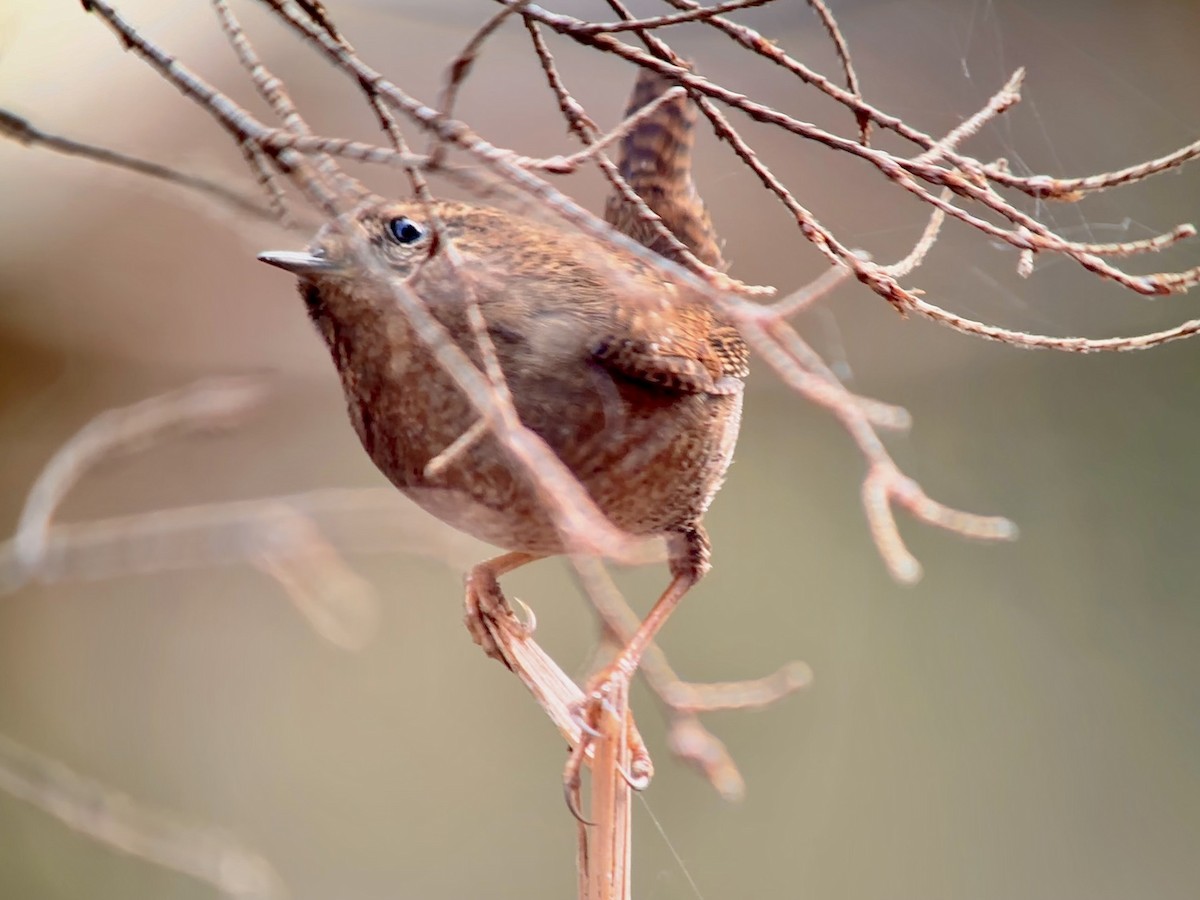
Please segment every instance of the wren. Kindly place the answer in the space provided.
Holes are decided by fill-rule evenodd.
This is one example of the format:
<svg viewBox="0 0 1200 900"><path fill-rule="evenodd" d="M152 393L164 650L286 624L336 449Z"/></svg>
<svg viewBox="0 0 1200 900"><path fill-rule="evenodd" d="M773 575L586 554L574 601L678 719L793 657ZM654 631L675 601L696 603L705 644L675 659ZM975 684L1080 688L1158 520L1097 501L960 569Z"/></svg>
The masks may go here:
<svg viewBox="0 0 1200 900"><path fill-rule="evenodd" d="M395 486L438 519L508 552L473 568L467 578L467 622L476 641L500 660L480 612L505 603L496 579L522 565L564 551L560 534L527 477L487 431L461 442L479 416L416 333L395 300L389 279L405 283L477 365L481 358L477 334L470 326L468 293L477 305L519 418L553 450L612 523L633 535L665 537L672 580L635 635L610 666L592 680L589 698L609 679L629 676L670 612L709 568L710 544L701 520L724 478L738 436L748 352L739 332L687 284L671 282L636 258L576 233L499 209L454 202L391 202L375 199L362 204L348 226L322 228L306 252L265 252L259 259L297 275L302 298L340 373L351 422L370 458ZM725 267L707 215L691 183L690 163L695 111L683 97L665 104L622 140L620 171L677 237L708 265ZM607 205L610 224L663 253L646 225L618 195ZM657 76L643 72L630 99L633 111L671 86ZM458 440L463 445L442 467L428 465ZM362 266L362 252L377 265Z"/></svg>

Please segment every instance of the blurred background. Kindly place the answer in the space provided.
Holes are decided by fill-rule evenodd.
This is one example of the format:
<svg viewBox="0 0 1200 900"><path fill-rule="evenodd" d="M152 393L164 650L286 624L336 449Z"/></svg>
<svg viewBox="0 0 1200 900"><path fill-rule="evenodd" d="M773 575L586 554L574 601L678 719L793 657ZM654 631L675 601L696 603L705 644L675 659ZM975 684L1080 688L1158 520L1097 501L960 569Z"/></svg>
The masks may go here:
<svg viewBox="0 0 1200 900"><path fill-rule="evenodd" d="M858 501L863 460L836 423L786 392L760 364L753 375L737 462L707 521L715 544L715 570L671 621L661 643L685 678L713 681L759 676L796 657L815 668L814 686L767 711L712 717L749 784L745 802L731 806L669 757L648 696L634 697L659 773L636 812L635 891L640 900L705 897L922 898L1194 898L1200 876L1200 596L1194 571L1200 522L1200 422L1194 409L1198 343L1182 342L1144 354L1082 357L1017 351L900 318L877 296L851 285L803 322L803 331L861 392L907 406L916 426L888 446L933 497L969 510L1009 515L1023 531L1014 545L981 546L901 520L927 575L914 589L891 584L870 541ZM414 539L351 561L381 594L377 633L353 654L317 638L274 582L247 566L24 588L0 601L0 733L185 821L218 825L272 862L296 898L571 897L574 834L558 786L564 746L519 684L473 645L460 624L461 571L490 552L397 501ZM254 261L256 251L300 247L299 237L242 221L131 175L4 142L0 147L0 516L10 532L26 491L56 447L97 413L212 374L261 372L274 389L267 406L232 432L158 445L90 475L63 507L66 521L322 488L381 486L345 419L338 383L287 277ZM1079 176L1163 154L1197 138L1200 10L1196 3L999 0L847 0L835 4L869 101L936 135L977 110L1018 65L1029 68L1023 102L965 148L981 158L1007 157L1015 170ZM0 1L0 104L49 129L248 186L237 152L200 111L157 78L72 1ZM1156 330L1200 315L1194 295L1149 301L1120 291L1065 261L1042 259L1027 282L1015 276L1016 254L951 223L927 264L905 282L970 318L1043 333L1100 337ZM201 898L212 888L101 847L0 792L0 897ZM747 124L764 158L844 241L888 260L907 252L927 213L863 165ZM446 65L493 5L348 0L327 5L362 55L419 98L434 100ZM739 278L791 289L824 268L774 204L708 135L700 140L697 176ZM574 150L516 23L490 42L458 112L492 142L535 156ZM1075 206L1028 207L1070 238L1107 242L1145 237L1200 216L1200 164ZM260 48L323 132L372 137L371 120L329 68L247 4L238 5ZM700 27L670 35L711 77L804 119L852 134L851 116ZM125 0L119 7L152 37L243 101L252 99L206 4ZM579 675L595 642L591 615L561 563L544 561L505 582L537 611L543 645ZM633 76L617 64L553 40L568 83L605 129L615 122ZM838 70L822 29L803 3L785 1L737 15L831 77ZM640 611L667 578L661 565L620 575ZM1136 272L1186 268L1200 262L1197 243L1127 265ZM591 209L603 208L600 180L583 173L563 185ZM552 8L608 20L603 3L560 2Z"/></svg>

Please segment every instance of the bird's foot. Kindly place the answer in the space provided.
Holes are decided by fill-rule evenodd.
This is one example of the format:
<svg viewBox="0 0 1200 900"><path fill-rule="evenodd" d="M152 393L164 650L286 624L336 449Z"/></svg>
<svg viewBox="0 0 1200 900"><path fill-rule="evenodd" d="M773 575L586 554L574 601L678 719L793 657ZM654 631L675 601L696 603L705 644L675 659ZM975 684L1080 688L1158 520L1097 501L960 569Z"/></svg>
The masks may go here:
<svg viewBox="0 0 1200 900"><path fill-rule="evenodd" d="M532 636L536 628L536 618L529 607L517 600L526 613L526 621L521 621L504 595L494 574L485 568L477 567L467 575L465 583L464 622L473 639L484 651L486 655L501 662L507 667L512 669L492 631L497 628L503 629L518 639L526 639Z"/></svg>
<svg viewBox="0 0 1200 900"><path fill-rule="evenodd" d="M584 697L574 709L574 717L580 730L580 739L572 749L563 772L564 795L571 814L584 824L593 824L582 815L579 799L582 771L589 752L598 741L607 739L602 724L606 713L615 713L616 707L612 699L619 689L627 697L630 675L616 666L609 666L592 676L585 685ZM625 736L629 754L628 768L619 769L620 774L633 790L641 791L648 785L653 775L653 763L636 727L632 713L626 709L625 724Z"/></svg>

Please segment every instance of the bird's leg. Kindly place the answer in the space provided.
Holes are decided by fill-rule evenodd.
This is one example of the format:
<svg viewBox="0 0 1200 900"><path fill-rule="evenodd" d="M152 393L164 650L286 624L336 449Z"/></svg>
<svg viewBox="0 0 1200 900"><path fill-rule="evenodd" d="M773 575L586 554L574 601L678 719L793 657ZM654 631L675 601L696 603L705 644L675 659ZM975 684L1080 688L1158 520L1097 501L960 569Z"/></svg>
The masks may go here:
<svg viewBox="0 0 1200 900"><path fill-rule="evenodd" d="M722 797L732 800L740 798L745 790L744 782L727 748L701 721L700 714L733 709L761 709L809 685L813 677L811 668L803 662L791 661L764 678L712 683L685 682L673 669L661 648L653 643L643 655L637 672L663 706L668 726L668 742L674 755L698 769ZM639 626L640 620L626 602L605 570L599 566L597 571L589 574L589 597L601 621L601 639L587 671L593 671L612 658Z"/></svg>
<svg viewBox="0 0 1200 900"><path fill-rule="evenodd" d="M468 572L465 581L464 621L474 641L484 650L485 654L509 666L488 629L487 620L502 623L504 627L526 630L526 626L518 621L498 582L499 577L520 567L541 558L536 554L516 551L504 554L477 565Z"/></svg>
<svg viewBox="0 0 1200 900"><path fill-rule="evenodd" d="M576 714L581 730L581 740L572 750L564 771L564 790L568 799L577 796L581 772L588 748L597 735L593 725L612 692L614 685L623 684L627 687L645 652L682 598L707 572L710 566L710 542L702 526L697 523L670 535L668 539L672 580L635 633L612 661L589 678L584 689L584 697ZM648 777L641 769L649 766L649 757L640 741L630 746L634 754L629 775L630 785L638 789ZM572 806L572 812L579 816L578 810Z"/></svg>
<svg viewBox="0 0 1200 900"><path fill-rule="evenodd" d="M499 642L514 634L522 642L532 634L532 620L527 624L518 620L497 582L500 576L543 557L537 554L522 552L510 552L477 565L470 570L465 579L465 623L475 642L481 646L486 654L502 663L521 678L538 702L569 740L573 740L572 716L582 735L575 748L581 752L576 765L583 765L583 753L599 732L582 717L586 701L580 701L571 706L571 697L579 696L577 686L531 641L510 661ZM623 773L631 786L640 791L649 781L654 769L645 745L630 715L625 724L631 759L629 770ZM577 817L581 818L573 795L568 794L568 804ZM497 628L507 630L498 638L493 636ZM528 654L530 649L537 651L532 663ZM557 674L566 688L559 685L553 674ZM599 705L590 708L599 711Z"/></svg>

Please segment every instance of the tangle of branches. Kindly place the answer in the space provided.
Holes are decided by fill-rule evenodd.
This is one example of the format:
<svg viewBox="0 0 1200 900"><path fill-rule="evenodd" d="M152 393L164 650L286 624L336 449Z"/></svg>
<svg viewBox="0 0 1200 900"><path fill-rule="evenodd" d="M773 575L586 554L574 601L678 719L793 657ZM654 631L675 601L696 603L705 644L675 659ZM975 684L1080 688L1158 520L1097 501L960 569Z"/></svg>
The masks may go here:
<svg viewBox="0 0 1200 900"><path fill-rule="evenodd" d="M947 216L1019 250L1019 269L1027 275L1037 254L1052 254L1072 260L1087 272L1147 296L1186 291L1198 281L1200 269L1133 275L1112 260L1161 249L1195 234L1190 224L1144 240L1105 244L1070 241L1016 206L1013 194L1066 203L1170 170L1200 154L1200 143L1119 171L1086 177L1014 176L1001 161L978 160L959 149L973 134L1018 103L1023 72L1017 71L976 114L937 137L867 102L861 93L845 40L824 4L812 3L839 50L846 87L800 63L763 35L724 14L769 0L737 0L705 7L691 0L669 0L676 12L638 20L617 0L612 22L583 21L523 0L499 0L500 9L474 34L448 68L444 89L433 104L414 97L360 57L320 3L291 0L261 0L294 34L356 84L385 138L380 144L323 135L302 115L282 82L267 69L225 0L211 0L217 19L248 76L275 114L276 122L262 121L212 86L102 0L83 0L123 43L208 113L241 149L279 222L293 223L297 199L323 219L336 222L360 202L367 190L338 167L338 159L396 167L406 172L417 197L431 199L430 174L473 189L482 200L496 195L554 217L704 292L736 322L760 358L797 393L834 414L857 442L868 464L862 495L872 533L891 574L904 582L918 579L921 568L902 543L892 517L895 506L932 525L982 539L1012 537L1011 522L954 511L931 499L893 463L877 431L907 426L904 411L850 393L788 321L847 277L857 279L904 314L924 316L961 332L1022 347L1081 352L1144 349L1195 334L1200 321L1188 321L1161 332L1118 338L1057 337L1004 329L948 311L902 283L923 262ZM781 300L768 300L774 289L745 285L704 265L664 229L678 264L649 252L582 208L542 177L593 164L652 224L657 218L623 181L605 152L646 110L603 133L564 81L550 46L552 36L660 73L675 81L693 99L715 134L794 218L798 240L810 241L830 262L831 276ZM880 177L931 207L928 228L910 254L894 264L879 263L852 249L819 221L762 161L731 119L737 114L854 157ZM533 159L492 144L453 115L458 94L490 36L512 19L524 27L561 114L584 148L576 154ZM488 374L475 369L413 296L396 298L520 465L541 481L576 549L620 559L629 543L611 529L544 446L523 430ZM839 135L786 115L696 73L664 40L665 29L686 24L713 29L729 39L731 49L788 71L800 87L818 91L853 115L855 134ZM246 197L93 147L96 157L197 188L244 209ZM89 148L42 132L19 117L6 113L0 124L10 138L87 155ZM894 132L910 144L910 155L880 150L869 143L871 130ZM403 131L428 138L426 153L412 151ZM457 151L470 165L450 164L448 150Z"/></svg>

